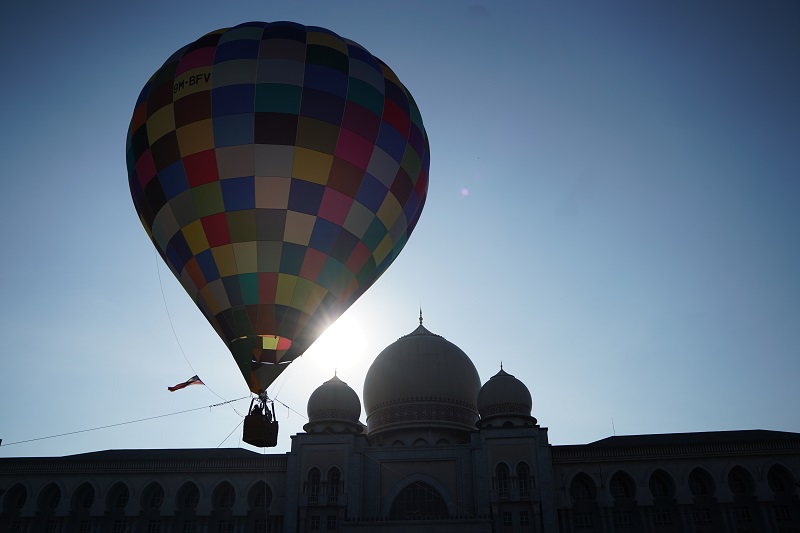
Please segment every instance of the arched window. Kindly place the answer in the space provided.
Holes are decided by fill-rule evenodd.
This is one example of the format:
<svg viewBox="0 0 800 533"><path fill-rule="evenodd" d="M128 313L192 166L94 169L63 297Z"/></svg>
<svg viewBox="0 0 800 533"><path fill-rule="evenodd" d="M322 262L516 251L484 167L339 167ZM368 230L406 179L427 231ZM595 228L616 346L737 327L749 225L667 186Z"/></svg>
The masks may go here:
<svg viewBox="0 0 800 533"><path fill-rule="evenodd" d="M274 525L274 517L270 517L270 507L272 503L273 497L272 491L269 485L264 481L260 480L251 487L248 493L248 503L249 509L247 515L247 522L243 531L250 533L267 533L267 531L276 531L277 526L273 525L268 527L268 522Z"/></svg>
<svg viewBox="0 0 800 533"><path fill-rule="evenodd" d="M233 533L237 524L232 516L232 508L235 502L236 494L232 485L228 481L223 481L216 486L212 493L212 517L208 531L220 533Z"/></svg>
<svg viewBox="0 0 800 533"><path fill-rule="evenodd" d="M671 500L674 496L675 491L672 479L665 471L658 469L650 476L649 487L653 498L657 500Z"/></svg>
<svg viewBox="0 0 800 533"><path fill-rule="evenodd" d="M714 495L714 485L710 475L704 469L697 467L690 474L688 480L689 489L695 498L702 497L709 497Z"/></svg>
<svg viewBox="0 0 800 533"><path fill-rule="evenodd" d="M164 492L162 486L156 482L151 482L142 493L141 505L143 510L158 510L164 502Z"/></svg>
<svg viewBox="0 0 800 533"><path fill-rule="evenodd" d="M446 503L436 489L426 483L417 481L407 486L398 494L392 505L389 516L389 520L417 520L446 518L448 514Z"/></svg>
<svg viewBox="0 0 800 533"><path fill-rule="evenodd" d="M764 530L760 527L762 513L760 512L758 503L755 497L755 485L752 477L749 472L740 466L735 466L728 472L728 485L733 495L733 499L734 503L733 508L734 521L741 530L753 528L753 530Z"/></svg>
<svg viewBox="0 0 800 533"><path fill-rule="evenodd" d="M95 491L91 484L85 481L74 493L72 499L72 510L75 512L87 512L93 505L95 497Z"/></svg>
<svg viewBox="0 0 800 533"><path fill-rule="evenodd" d="M531 487L533 484L530 474L530 469L526 462L520 462L516 468L517 485L519 490L520 496L525 498L529 496Z"/></svg>
<svg viewBox="0 0 800 533"><path fill-rule="evenodd" d="M229 482L221 482L216 488L213 494L214 510L227 510L232 508L235 500L235 491Z"/></svg>
<svg viewBox="0 0 800 533"><path fill-rule="evenodd" d="M796 513L797 504L797 500L795 496L795 480L791 473L785 468L778 465L773 465L769 470L767 476L769 485L774 494L775 504L774 513L774 517L779 526L787 525L798 518L792 516ZM784 529L779 527L782 532Z"/></svg>
<svg viewBox="0 0 800 533"><path fill-rule="evenodd" d="M734 496L748 496L752 494L753 490L753 484L750 476L741 466L736 466L728 473L728 484L730 489Z"/></svg>
<svg viewBox="0 0 800 533"><path fill-rule="evenodd" d="M40 491L37 501L37 518L30 525L30 529L33 531L56 532L61 530L63 526L63 519L57 516L57 509L62 500L62 492L59 486L55 482L51 482Z"/></svg>
<svg viewBox="0 0 800 533"><path fill-rule="evenodd" d="M38 505L40 511L51 513L55 511L59 504L61 499L61 490L55 483L51 483L45 487L40 494Z"/></svg>
<svg viewBox="0 0 800 533"><path fill-rule="evenodd" d="M671 476L663 470L659 469L651 474L649 481L649 488L654 500L654 507L652 511L652 519L654 527L672 527L677 513L677 506L674 499L675 493L675 485Z"/></svg>
<svg viewBox="0 0 800 533"><path fill-rule="evenodd" d="M635 496L635 487L633 481L627 473L620 471L614 474L611 479L609 485L610 492L615 501L620 502L627 502L633 500Z"/></svg>
<svg viewBox="0 0 800 533"><path fill-rule="evenodd" d="M504 463L500 463L496 466L495 475L496 473L495 481L498 492L500 498L508 498L510 493L509 472L508 466Z"/></svg>
<svg viewBox="0 0 800 533"><path fill-rule="evenodd" d="M768 482L771 489L775 494L783 494L793 490L794 480L791 474L783 467L775 464L768 472Z"/></svg>
<svg viewBox="0 0 800 533"><path fill-rule="evenodd" d="M21 511L27 500L27 489L22 484L18 483L13 486L3 500L3 513L10 515L17 515Z"/></svg>
<svg viewBox="0 0 800 533"><path fill-rule="evenodd" d="M15 483L2 498L2 508L0 508L0 530L5 531L25 531L27 524L22 519L22 510L28 498L28 492L24 485L20 483Z"/></svg>
<svg viewBox="0 0 800 533"><path fill-rule="evenodd" d="M339 469L334 467L329 470L328 475L328 493L330 497L336 499L341 491L341 473Z"/></svg>
<svg viewBox="0 0 800 533"><path fill-rule="evenodd" d="M575 529L593 529L597 521L595 500L596 496L596 489L594 481L585 473L580 473L572 479L569 491L574 503L572 511L572 519Z"/></svg>
<svg viewBox="0 0 800 533"><path fill-rule="evenodd" d="M129 500L129 491L126 485L120 482L113 486L109 492L106 499L108 510L113 512L114 510L121 512L127 507Z"/></svg>
<svg viewBox="0 0 800 533"><path fill-rule="evenodd" d="M145 533L161 533L163 525L160 513L160 509L164 500L164 492L163 488L159 483L154 481L147 485L143 491L140 501L142 512L141 522L146 526Z"/></svg>
<svg viewBox="0 0 800 533"><path fill-rule="evenodd" d="M689 489L693 496L693 504L691 512L691 519L695 526L704 527L710 527L715 521L719 520L718 515L714 501L715 486L712 478L708 472L703 468L697 467L690 472L688 479Z"/></svg>
<svg viewBox="0 0 800 533"><path fill-rule="evenodd" d="M196 508L199 502L200 496L198 487L192 482L185 482L177 492L175 501L176 511L175 517L172 521L180 528L176 530L185 533L196 533L199 529L199 521L196 515Z"/></svg>
<svg viewBox="0 0 800 533"><path fill-rule="evenodd" d="M127 486L123 482L119 482L111 487L106 496L106 506L107 514L111 516L113 531L126 531L129 523L125 517L126 507L128 506L130 494Z"/></svg>
<svg viewBox="0 0 800 533"><path fill-rule="evenodd" d="M177 506L179 510L194 510L199 502L199 488L192 482L186 482L179 490L177 494L176 506Z"/></svg>
<svg viewBox="0 0 800 533"><path fill-rule="evenodd" d="M594 483L589 476L583 473L579 473L572 481L570 488L570 493L574 502L593 502L595 499L595 491L596 491Z"/></svg>
<svg viewBox="0 0 800 533"><path fill-rule="evenodd" d="M263 480L254 485L250 492L249 498L249 508L256 510L263 510L270 507L273 497L271 489Z"/></svg>
<svg viewBox="0 0 800 533"><path fill-rule="evenodd" d="M623 471L617 471L611 478L609 482L609 491L614 501L612 512L612 522L616 530L634 530L640 525L638 520L637 505L635 501L636 493L635 485L630 475Z"/></svg>
<svg viewBox="0 0 800 533"><path fill-rule="evenodd" d="M308 473L307 491L309 498L309 503L318 503L321 490L321 471L317 468L312 468Z"/></svg>

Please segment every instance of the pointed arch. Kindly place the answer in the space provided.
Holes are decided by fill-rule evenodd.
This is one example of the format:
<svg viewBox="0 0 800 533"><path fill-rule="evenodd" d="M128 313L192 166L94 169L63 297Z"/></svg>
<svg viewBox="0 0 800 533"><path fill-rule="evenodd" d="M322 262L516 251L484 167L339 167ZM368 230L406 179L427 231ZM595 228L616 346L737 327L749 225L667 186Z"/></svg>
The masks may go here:
<svg viewBox="0 0 800 533"><path fill-rule="evenodd" d="M106 510L112 513L116 512L123 514L129 503L130 497L130 490L126 483L119 481L110 488L106 497Z"/></svg>
<svg viewBox="0 0 800 533"><path fill-rule="evenodd" d="M778 464L774 464L768 471L767 475L767 479L770 489L776 496L780 494L791 493L793 492L795 481L794 477L788 469L782 465Z"/></svg>
<svg viewBox="0 0 800 533"><path fill-rule="evenodd" d="M590 475L584 472L579 472L572 479L569 486L569 492L573 502L573 506L571 510L571 519L576 529L593 529L599 522L599 516L596 502L597 492L596 484Z"/></svg>
<svg viewBox="0 0 800 533"><path fill-rule="evenodd" d="M274 525L270 525L275 519L269 516L273 501L273 492L272 488L265 480L261 479L252 484L247 492L247 503L248 507L246 523L244 531L259 533L276 530Z"/></svg>
<svg viewBox="0 0 800 533"><path fill-rule="evenodd" d="M648 484L652 497L656 500L672 500L675 496L675 483L671 475L664 470L660 468L654 471L650 476Z"/></svg>
<svg viewBox="0 0 800 533"><path fill-rule="evenodd" d="M439 492L431 485L422 481L415 481L406 485L395 497L389 511L389 520L424 520L445 518L449 515L447 504Z"/></svg>
<svg viewBox="0 0 800 533"><path fill-rule="evenodd" d="M447 514L451 515L455 514L451 498L448 490L434 477L424 473L420 472L407 476L403 479L398 481L388 492L383 500L382 507L383 516L388 516L395 501L399 495L403 490L407 489L410 484L419 483L432 487L443 499L447 508Z"/></svg>
<svg viewBox="0 0 800 533"><path fill-rule="evenodd" d="M774 512L776 521L781 525L788 525L792 520L798 509L798 500L796 496L796 487L797 483L790 470L780 464L773 464L767 472L767 482L774 496L775 506Z"/></svg>
<svg viewBox="0 0 800 533"><path fill-rule="evenodd" d="M636 495L636 487L632 477L625 470L617 470L611 477L609 483L609 491L614 501L619 503L635 501Z"/></svg>
<svg viewBox="0 0 800 533"><path fill-rule="evenodd" d="M269 484L267 484L264 480L260 480L254 483L248 492L248 506L250 510L262 512L266 509L270 508L273 498L273 492Z"/></svg>
<svg viewBox="0 0 800 533"><path fill-rule="evenodd" d="M636 484L632 476L626 471L620 469L613 473L609 480L609 492L613 501L613 507L611 511L613 526L622 530L640 530L642 525L640 522L636 499L637 497Z"/></svg>
<svg viewBox="0 0 800 533"><path fill-rule="evenodd" d="M22 482L17 482L8 489L8 492L1 496L2 502L2 507L0 507L0 529L5 529L12 530L15 524L20 522L24 506L31 501L29 488Z"/></svg>
<svg viewBox="0 0 800 533"><path fill-rule="evenodd" d="M96 492L94 487L88 482L84 482L74 491L71 500L71 508L74 513L88 513L95 501Z"/></svg>
<svg viewBox="0 0 800 533"><path fill-rule="evenodd" d="M734 497L745 497L752 496L755 490L755 486L752 475L750 472L740 465L735 465L728 471L727 478L727 483L730 490Z"/></svg>
<svg viewBox="0 0 800 533"><path fill-rule="evenodd" d="M142 511L154 510L159 511L164 502L165 495L163 486L157 481L151 481L142 492L140 499L140 503Z"/></svg>
<svg viewBox="0 0 800 533"><path fill-rule="evenodd" d="M500 498L502 499L510 497L510 471L508 465L504 462L499 462L495 467L495 473L494 484Z"/></svg>
<svg viewBox="0 0 800 533"><path fill-rule="evenodd" d="M39 495L37 502L37 510L46 513L54 513L61 501L62 495L62 491L59 485L55 482L51 482L43 488Z"/></svg>
<svg viewBox="0 0 800 533"><path fill-rule="evenodd" d="M336 466L332 466L328 471L326 475L327 483L327 491L329 498L337 499L343 488L342 483L342 477L341 470Z"/></svg>
<svg viewBox="0 0 800 533"><path fill-rule="evenodd" d="M199 502L200 496L200 492L198 486L192 481L186 481L181 485L176 494L177 494L175 504L176 507L179 511L184 510L188 511L191 510L195 510Z"/></svg>
<svg viewBox="0 0 800 533"><path fill-rule="evenodd" d="M663 527L672 527L678 519L679 514L677 505L676 494L676 484L673 477L665 469L657 468L651 474L648 481L648 485L653 501L652 518L653 524L656 528Z"/></svg>
<svg viewBox="0 0 800 533"><path fill-rule="evenodd" d="M526 461L520 461L516 466L515 470L516 478L516 484L520 497L525 498L529 497L532 488L535 487L535 480L531 473L530 467Z"/></svg>
<svg viewBox="0 0 800 533"><path fill-rule="evenodd" d="M8 492L3 499L2 513L10 515L18 515L21 511L28 500L28 489L23 483L19 482L10 488Z"/></svg>
<svg viewBox="0 0 800 533"><path fill-rule="evenodd" d="M691 493L695 498L708 497L714 497L716 489L713 479L709 472L704 468L697 466L689 474L687 482Z"/></svg>
<svg viewBox="0 0 800 533"><path fill-rule="evenodd" d="M162 530L161 508L165 499L165 492L161 483L155 480L149 482L141 492L139 499L141 512L139 520L144 526L146 532Z"/></svg>
<svg viewBox="0 0 800 533"><path fill-rule="evenodd" d="M197 531L199 526L199 522L197 518L197 508L200 498L200 490L196 483L190 480L188 480L181 484L176 493L174 504L175 514L173 521L179 528L177 531Z"/></svg>
<svg viewBox="0 0 800 533"><path fill-rule="evenodd" d="M306 493L308 496L309 503L318 503L322 487L322 478L320 469L318 467L314 467L309 470L306 485Z"/></svg>
<svg viewBox="0 0 800 533"><path fill-rule="evenodd" d="M216 511L230 511L234 504L236 499L236 492L233 486L229 481L225 480L217 484L212 494L212 508Z"/></svg>
<svg viewBox="0 0 800 533"><path fill-rule="evenodd" d="M749 470L740 464L735 464L727 473L726 480L730 491L733 497L733 517L738 527L750 529L751 528L755 531L760 531L765 530L762 523L763 517L760 507L755 494L756 492L755 478Z"/></svg>
<svg viewBox="0 0 800 533"><path fill-rule="evenodd" d="M570 484L570 494L574 503L592 503L596 500L597 491L595 483L593 479L583 471L574 476Z"/></svg>

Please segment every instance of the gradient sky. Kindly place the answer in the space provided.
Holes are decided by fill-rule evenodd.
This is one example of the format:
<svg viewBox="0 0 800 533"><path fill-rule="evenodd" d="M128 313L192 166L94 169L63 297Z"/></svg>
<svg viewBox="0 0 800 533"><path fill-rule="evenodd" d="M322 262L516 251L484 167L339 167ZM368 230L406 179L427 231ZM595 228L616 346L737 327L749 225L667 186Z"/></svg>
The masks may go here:
<svg viewBox="0 0 800 533"><path fill-rule="evenodd" d="M287 20L323 26L356 41L389 64L416 98L431 142L430 187L425 211L405 250L380 280L344 314L339 330L352 338L313 346L271 387L282 429L277 452L289 451L290 435L302 430L307 397L335 371L361 395L366 368L384 347L415 328L421 304L426 327L460 346L472 358L484 382L503 367L530 387L536 416L555 444L582 444L612 435L745 429L800 430L800 8L796 2L490 2L412 1L398 2L15 2L3 8L2 31L0 227L3 249L0 265L0 456L58 456L106 449L241 446L239 422L249 403L207 406L248 395L248 389L227 349L158 257L135 213L126 181L125 136L138 93L151 74L179 47L214 29L252 20ZM16 444L20 441L191 410L187 413L75 435ZM166 389L196 373L209 385L171 393Z"/></svg>

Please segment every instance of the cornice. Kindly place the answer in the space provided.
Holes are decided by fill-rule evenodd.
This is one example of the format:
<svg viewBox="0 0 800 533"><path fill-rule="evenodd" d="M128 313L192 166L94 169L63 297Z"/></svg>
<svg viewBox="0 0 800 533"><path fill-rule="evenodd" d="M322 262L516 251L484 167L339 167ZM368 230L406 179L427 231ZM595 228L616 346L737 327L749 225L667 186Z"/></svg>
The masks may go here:
<svg viewBox="0 0 800 533"><path fill-rule="evenodd" d="M601 447L594 447L590 445L574 445L552 446L552 457L555 464L572 462L591 461L621 461L663 459L673 459L691 457L723 457L753 455L797 454L800 450L800 441L762 441L760 442L739 442L674 445Z"/></svg>
<svg viewBox="0 0 800 533"><path fill-rule="evenodd" d="M77 460L65 458L18 458L0 459L0 474L7 474L23 472L28 474L35 473L43 474L54 473L73 473L90 472L94 473L145 472L248 472L285 471L287 466L287 455L276 455L245 459L239 458L196 459L165 458L161 459L109 459Z"/></svg>

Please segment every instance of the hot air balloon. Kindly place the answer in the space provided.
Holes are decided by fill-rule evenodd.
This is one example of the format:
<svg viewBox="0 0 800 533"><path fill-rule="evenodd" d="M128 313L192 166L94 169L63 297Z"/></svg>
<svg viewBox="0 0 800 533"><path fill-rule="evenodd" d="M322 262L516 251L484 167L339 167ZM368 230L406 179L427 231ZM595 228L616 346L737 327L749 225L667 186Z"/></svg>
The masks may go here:
<svg viewBox="0 0 800 533"><path fill-rule="evenodd" d="M136 104L127 137L126 151L130 191L139 217L158 252L230 350L252 392L263 393L290 361L301 355L327 327L376 281L400 253L418 220L426 199L430 149L420 113L412 96L389 67L358 44L325 29L288 22L251 22L211 32L174 53L145 84Z"/></svg>

